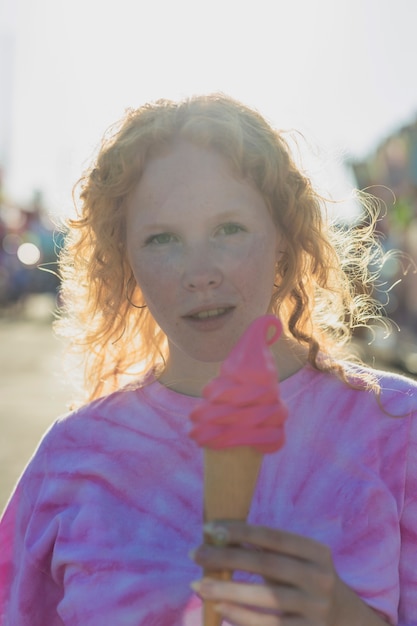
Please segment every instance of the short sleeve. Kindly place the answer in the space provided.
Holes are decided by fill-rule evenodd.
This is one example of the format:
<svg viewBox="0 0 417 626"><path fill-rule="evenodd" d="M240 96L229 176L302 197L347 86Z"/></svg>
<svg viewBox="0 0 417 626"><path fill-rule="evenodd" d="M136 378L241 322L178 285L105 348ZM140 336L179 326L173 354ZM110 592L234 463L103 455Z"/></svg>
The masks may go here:
<svg viewBox="0 0 417 626"><path fill-rule="evenodd" d="M410 437L407 453L404 504L400 520L401 544L400 564L399 569L401 594L400 598L398 626L417 626L417 413L410 420Z"/></svg>
<svg viewBox="0 0 417 626"><path fill-rule="evenodd" d="M27 547L27 536L30 528L34 534L38 531L40 540L46 540L45 530L40 527L36 530L36 515L34 511L34 506L27 494L34 493L37 481L37 470L33 462L28 467L19 482L7 506L0 521L0 626L62 626L63 623L56 612L56 607L60 597L60 590L53 580L47 567L42 567L34 561Z"/></svg>

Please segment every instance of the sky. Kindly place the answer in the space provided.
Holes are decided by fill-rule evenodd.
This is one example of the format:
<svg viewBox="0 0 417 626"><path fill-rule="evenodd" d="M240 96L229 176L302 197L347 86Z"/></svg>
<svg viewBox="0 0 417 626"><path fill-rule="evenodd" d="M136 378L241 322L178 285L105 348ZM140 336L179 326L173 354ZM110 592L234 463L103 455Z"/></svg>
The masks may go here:
<svg viewBox="0 0 417 626"><path fill-rule="evenodd" d="M222 91L258 109L276 127L301 131L310 148L302 147L304 166L322 190L338 199L348 193L355 183L344 163L349 158L362 158L371 153L387 135L417 118L417 87L415 79L417 4L416 0L210 0L69 0L0 0L0 157L7 196L17 202L28 203L35 189L42 189L48 210L60 214L72 211L71 188L90 161L105 130L129 108L160 97L177 98L196 93Z"/></svg>

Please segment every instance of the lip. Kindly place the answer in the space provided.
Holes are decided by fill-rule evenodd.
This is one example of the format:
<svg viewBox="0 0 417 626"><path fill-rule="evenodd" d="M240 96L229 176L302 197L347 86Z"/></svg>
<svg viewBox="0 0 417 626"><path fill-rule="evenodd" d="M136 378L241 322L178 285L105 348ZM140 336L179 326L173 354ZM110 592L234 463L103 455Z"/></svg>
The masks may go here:
<svg viewBox="0 0 417 626"><path fill-rule="evenodd" d="M215 310L220 309L226 309L224 315L236 307L230 304L220 303L212 303L210 304L202 305L193 309L182 315L183 318L188 319L193 319L193 315L194 316L202 312L206 312ZM198 321L205 321L203 320L195 320ZM211 318L206 318L209 319Z"/></svg>
<svg viewBox="0 0 417 626"><path fill-rule="evenodd" d="M188 324L190 328L201 331L212 331L221 329L230 319L234 313L235 307L230 305L215 305L208 306L206 305L192 310L183 316L184 321ZM192 316L203 311L209 311L216 309L225 309L224 313L212 317L198 318Z"/></svg>

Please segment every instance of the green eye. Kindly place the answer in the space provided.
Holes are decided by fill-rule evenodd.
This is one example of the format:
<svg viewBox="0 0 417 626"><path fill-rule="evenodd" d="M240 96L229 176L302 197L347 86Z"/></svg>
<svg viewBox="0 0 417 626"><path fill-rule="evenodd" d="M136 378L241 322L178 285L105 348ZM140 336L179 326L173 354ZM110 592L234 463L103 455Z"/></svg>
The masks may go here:
<svg viewBox="0 0 417 626"><path fill-rule="evenodd" d="M220 229L220 233L226 235L233 235L238 233L244 231L244 228L238 224L234 223L230 223L223 225Z"/></svg>
<svg viewBox="0 0 417 626"><path fill-rule="evenodd" d="M170 242L175 240L175 238L172 234L168 233L161 233L159 234L150 236L146 241L146 244L154 244L158 245L170 243Z"/></svg>

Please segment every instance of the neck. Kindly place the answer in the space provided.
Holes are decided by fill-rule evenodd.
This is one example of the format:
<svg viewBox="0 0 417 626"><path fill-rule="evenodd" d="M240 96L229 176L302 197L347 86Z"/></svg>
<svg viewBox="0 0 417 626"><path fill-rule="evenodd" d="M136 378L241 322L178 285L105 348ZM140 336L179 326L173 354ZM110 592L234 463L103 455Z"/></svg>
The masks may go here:
<svg viewBox="0 0 417 626"><path fill-rule="evenodd" d="M190 396L201 397L203 389L208 382L219 374L221 363L205 362L195 361L183 362L179 364L173 359L169 357L166 365L159 377L159 381L165 386L179 393ZM272 348L272 352L274 356L280 381L290 377L302 368L305 364L307 360L307 350L296 343L292 340L282 336Z"/></svg>

